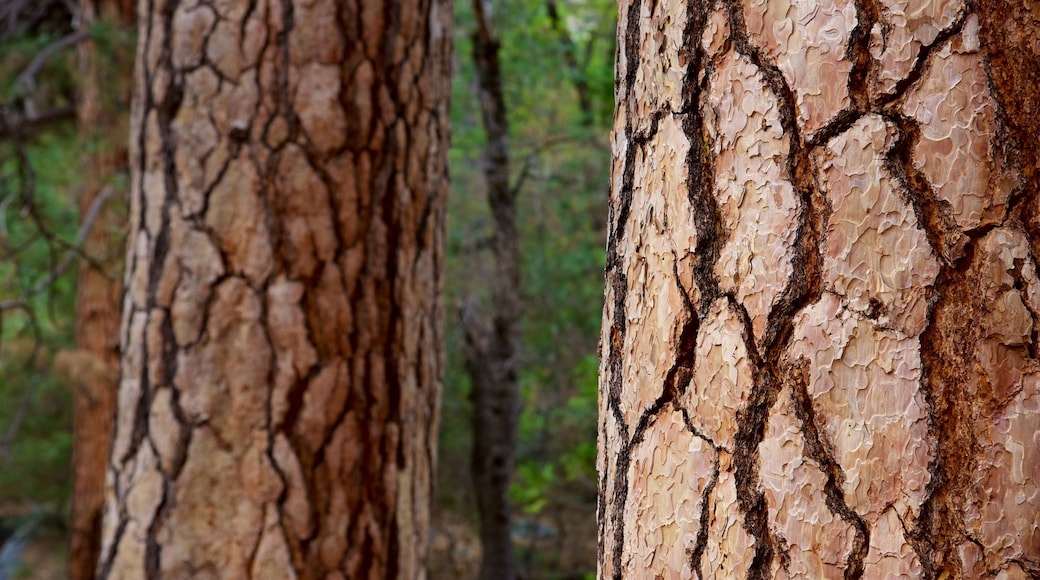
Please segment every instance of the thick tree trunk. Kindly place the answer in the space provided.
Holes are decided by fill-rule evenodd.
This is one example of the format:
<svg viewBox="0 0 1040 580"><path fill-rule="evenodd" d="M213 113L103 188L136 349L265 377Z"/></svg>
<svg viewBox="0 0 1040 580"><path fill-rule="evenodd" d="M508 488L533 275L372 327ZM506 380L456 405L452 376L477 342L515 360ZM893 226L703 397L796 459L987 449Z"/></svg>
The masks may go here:
<svg viewBox="0 0 1040 580"><path fill-rule="evenodd" d="M101 541L101 524L106 468L113 437L119 362L119 331L122 294L122 264L125 224L125 189L118 191L128 172L127 157L128 108L132 59L105 56L92 41L79 44L80 91L77 118L86 151L79 207L81 227L89 228L81 250L88 259L80 265L77 287L76 351L60 353L58 360L73 383L73 435L69 565L71 580L88 580L94 577ZM128 29L134 24L133 6L130 2L80 0L80 30L89 31L102 18L114 27Z"/></svg>
<svg viewBox="0 0 1040 580"><path fill-rule="evenodd" d="M103 578L412 578L423 577L441 372L441 305L451 25L451 6L443 0L407 0L343 5L332 0L219 3L157 1L141 16L131 135L131 220L122 333L122 372L99 569Z"/></svg>
<svg viewBox="0 0 1040 580"><path fill-rule="evenodd" d="M599 535L601 577L888 577L1036 577L1040 572L1040 362L1038 358L1040 217L1037 114L1040 12L1016 4L877 0L800 2L733 0L700 3L633 0L620 11L616 122L601 375Z"/></svg>
<svg viewBox="0 0 1040 580"><path fill-rule="evenodd" d="M494 276L489 282L492 299L490 312L478 317L463 317L465 337L464 355L471 382L474 421L472 466L479 513L482 556L479 577L486 580L511 580L516 575L511 536L511 505L509 491L515 460L519 406L519 350L522 301L520 271L520 247L516 213L516 191L510 187L508 129L499 56L500 44L493 27L490 2L486 0L473 0L477 24L473 37L473 56L477 71L477 88L487 140L485 167L488 200L494 223L492 245Z"/></svg>

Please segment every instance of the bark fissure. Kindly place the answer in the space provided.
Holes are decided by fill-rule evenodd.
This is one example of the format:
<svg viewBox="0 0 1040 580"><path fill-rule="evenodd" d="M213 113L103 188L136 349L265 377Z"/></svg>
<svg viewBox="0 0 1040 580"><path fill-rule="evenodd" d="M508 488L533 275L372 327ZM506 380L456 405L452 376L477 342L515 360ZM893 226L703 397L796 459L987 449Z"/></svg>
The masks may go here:
<svg viewBox="0 0 1040 580"><path fill-rule="evenodd" d="M712 472L701 498L701 511L699 519L699 527L695 545L690 555L690 564L692 569L696 574L698 578L705 578L702 565L708 542L708 536L710 521L710 516L713 510L713 506L711 502L712 495L718 483L720 472L720 464L719 453L721 449L709 439L698 435L712 446L715 450ZM687 428L697 435L697 431L690 421L687 411L682 411Z"/></svg>
<svg viewBox="0 0 1040 580"><path fill-rule="evenodd" d="M972 12L971 1L968 0L950 26L938 32L935 38L931 43L921 46L915 59L911 71L904 77L897 82L892 92L877 97L878 105L882 107L897 103L904 98L911 88L918 83L933 60L933 55L946 44L949 40L962 31L967 18Z"/></svg>
<svg viewBox="0 0 1040 580"><path fill-rule="evenodd" d="M735 49L753 63L777 99L783 132L790 138L786 170L801 204L791 263L794 274L770 310L765 334L761 342L763 365L757 365L754 388L746 406L738 412L739 429L736 438L735 456L738 496L745 514L745 527L756 539L756 555L749 571L752 577L765 578L777 547L768 527L769 520L765 498L759 486L758 451L772 407L785 380L782 359L788 348L793 330L795 317L804 307L817 301L822 293L822 256L820 246L828 211L818 186L810 149L802 136L797 121L794 92L776 65L767 61L761 50L754 46L747 37L742 8L733 1L727 1L728 17Z"/></svg>
<svg viewBox="0 0 1040 580"><path fill-rule="evenodd" d="M914 147L920 138L920 128L912 119L900 114L888 114L883 117L895 126L898 136L886 160L886 169L904 185L908 194L908 199L914 210L919 225L923 229L935 255L939 257L947 267L957 267L958 263L963 264L970 238L957 227L950 204L937 196L928 180L914 162L912 155Z"/></svg>
<svg viewBox="0 0 1040 580"><path fill-rule="evenodd" d="M706 6L695 0L688 0L686 4L688 17L683 36L689 61L684 82L683 93L684 99L682 127L689 142L689 151L686 158L687 174L687 197L694 210L694 218L697 241L694 251L696 261L693 270L694 279L700 292L700 303L694 315L702 318L721 292L718 277L715 270L725 238L725 230L720 210L714 194L714 165L711 150L706 142L702 103L702 96L705 92L714 68L710 60L706 59L700 43L708 16L714 8L714 3Z"/></svg>
<svg viewBox="0 0 1040 580"><path fill-rule="evenodd" d="M862 578L865 571L864 562L869 549L869 528L862 516L850 508L844 494L845 475L835 457L833 446L818 426L816 414L805 377L808 377L808 362L803 359L793 364L787 375L791 378L788 385L791 390L797 419L801 422L802 432L809 457L815 461L827 479L825 486L826 500L828 508L854 529L856 535L852 548L847 557L844 575L845 579L855 579Z"/></svg>

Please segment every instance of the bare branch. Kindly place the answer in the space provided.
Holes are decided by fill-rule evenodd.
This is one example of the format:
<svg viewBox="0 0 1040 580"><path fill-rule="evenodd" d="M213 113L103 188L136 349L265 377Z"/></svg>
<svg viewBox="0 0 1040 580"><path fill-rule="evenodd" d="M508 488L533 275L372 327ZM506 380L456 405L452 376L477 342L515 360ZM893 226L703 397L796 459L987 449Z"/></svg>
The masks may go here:
<svg viewBox="0 0 1040 580"><path fill-rule="evenodd" d="M74 119L76 114L75 106L69 105L48 110L41 113L22 117L16 114L12 115L12 110L0 104L0 139L10 138L17 134L23 134L27 130L39 129L49 124Z"/></svg>
<svg viewBox="0 0 1040 580"><path fill-rule="evenodd" d="M76 258L82 256L82 245L93 226L104 203L116 191L110 186L106 186L95 198L83 219L72 248L67 249L60 262L51 271L48 276L38 282L33 289L33 293L38 293L48 288L63 274Z"/></svg>
<svg viewBox="0 0 1040 580"><path fill-rule="evenodd" d="M50 58L59 52L75 45L89 37L89 32L85 31L77 31L63 37L45 48L37 54L26 68L19 75L16 79L15 84L19 87L32 88L35 84L35 77Z"/></svg>

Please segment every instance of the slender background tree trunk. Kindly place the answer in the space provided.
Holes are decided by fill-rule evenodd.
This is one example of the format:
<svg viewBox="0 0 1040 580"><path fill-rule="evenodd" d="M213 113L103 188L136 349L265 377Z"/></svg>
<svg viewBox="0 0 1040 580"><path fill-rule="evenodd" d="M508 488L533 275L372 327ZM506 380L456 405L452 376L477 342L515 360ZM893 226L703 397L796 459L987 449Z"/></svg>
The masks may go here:
<svg viewBox="0 0 1040 580"><path fill-rule="evenodd" d="M499 56L500 43L495 33L489 0L473 0L476 26L473 36L473 56L477 72L477 87L487 145L484 162L488 201L494 224L492 243L494 274L489 282L491 293L490 313L466 313L463 318L465 338L464 356L471 383L474 420L472 467L479 514L482 551L480 578L510 580L516 573L511 537L511 506L509 488L514 470L519 410L519 352L522 309L520 244L516 211L516 191L510 185L510 161L507 118Z"/></svg>
<svg viewBox="0 0 1040 580"><path fill-rule="evenodd" d="M80 90L77 119L86 150L79 206L82 227L89 228L81 249L87 259L80 266L77 288L76 351L59 355L59 361L74 385L73 474L69 563L71 580L87 580L94 577L101 541L101 523L106 468L114 430L119 361L119 328L122 297L122 262L125 240L128 115L132 58L124 57L115 48L104 52L91 40L79 43ZM113 43L134 24L134 6L128 2L82 0L79 4L79 29L88 33L101 19L114 29L111 34Z"/></svg>
<svg viewBox="0 0 1040 580"><path fill-rule="evenodd" d="M117 427L108 482L100 573L102 578L417 578L424 573L442 360L441 303L451 27L451 6L443 0L340 3L330 0L199 3L168 1L149 3L140 21L131 132L131 199Z"/></svg>
<svg viewBox="0 0 1040 580"><path fill-rule="evenodd" d="M725 0L701 3L632 0L620 12L613 176L601 373L599 526L600 576L729 577L1034 577L1040 574L1040 406L1038 236L1037 10L1009 3L850 1L788 2Z"/></svg>

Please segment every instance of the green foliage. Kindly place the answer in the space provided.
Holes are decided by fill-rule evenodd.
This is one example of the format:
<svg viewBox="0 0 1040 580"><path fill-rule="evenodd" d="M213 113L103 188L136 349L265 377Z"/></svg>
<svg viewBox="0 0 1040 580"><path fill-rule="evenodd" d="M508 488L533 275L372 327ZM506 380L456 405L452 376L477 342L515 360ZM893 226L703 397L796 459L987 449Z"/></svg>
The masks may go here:
<svg viewBox="0 0 1040 580"><path fill-rule="evenodd" d="M546 525L569 538L566 542L545 541L528 544L524 575L536 577L583 574L595 568L597 348L602 307L602 287L610 155L607 137L613 109L614 3L595 0L556 3L573 43L580 71L569 69L559 31L553 28L544 0L505 0L494 4L495 23L500 40L514 184L519 183L518 210L523 257L522 283L525 297L520 378L523 409L519 421L519 454L511 494L516 510L517 526ZM456 52L453 104L452 186L449 207L446 337L448 348L440 437L438 502L442 509L475 513L468 471L471 429L468 380L460 353L459 309L470 303L491 309L486 283L493 271L489 243L493 234L481 162L485 141L476 94L471 35L475 24L469 2L456 2ZM591 127L581 111L575 80L579 74L586 80L593 105Z"/></svg>
<svg viewBox="0 0 1040 580"><path fill-rule="evenodd" d="M60 39L58 35L46 32L39 35L8 38L0 42L0 101L5 105L19 111L34 110L40 112L74 103L75 87L75 50L58 51L45 61L35 75L23 75L36 56Z"/></svg>
<svg viewBox="0 0 1040 580"><path fill-rule="evenodd" d="M75 140L70 129L47 132L25 148L26 161L31 168L32 189L25 188L26 168L18 168L10 144L0 148L0 249L5 259L0 263L0 302L21 303L21 307L3 311L0 329L0 504L11 502L48 505L61 510L67 500L71 443L71 394L50 366L50 352L72 345L75 295L74 266L58 276L53 274L62 262L75 236L76 214L70 192L75 180L76 155Z"/></svg>
<svg viewBox="0 0 1040 580"><path fill-rule="evenodd" d="M15 502L21 504L49 505L54 509L61 509L67 498L69 486L69 460L71 448L71 397L65 385L44 365L46 357L38 354L35 361L21 353L16 353L17 348L7 348L4 352L0 372L5 380L0 392L0 424L4 429L0 437L15 436L9 441L3 441L0 458L0 503ZM16 424L18 431L11 431Z"/></svg>
<svg viewBox="0 0 1040 580"><path fill-rule="evenodd" d="M35 505L55 513L65 509L70 485L71 420L72 394L52 366L52 354L72 345L75 314L75 242L78 225L76 196L82 144L69 113L54 123L26 128L21 134L0 140L0 347L0 506ZM43 33L36 36L5 39L0 45L0 97L7 114L19 118L73 106L76 80L75 51L70 48L54 53L27 83L14 82L33 58L57 39L56 33Z"/></svg>

